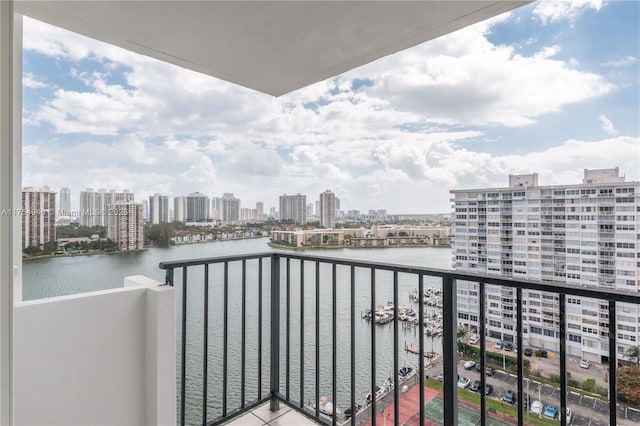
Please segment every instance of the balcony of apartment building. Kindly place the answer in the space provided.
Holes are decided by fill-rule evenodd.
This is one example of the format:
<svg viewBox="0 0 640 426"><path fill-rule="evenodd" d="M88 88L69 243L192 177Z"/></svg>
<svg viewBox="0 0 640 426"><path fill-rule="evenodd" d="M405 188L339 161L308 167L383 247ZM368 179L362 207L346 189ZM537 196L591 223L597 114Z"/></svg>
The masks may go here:
<svg viewBox="0 0 640 426"><path fill-rule="evenodd" d="M162 283L140 276L126 278L122 288L26 302L21 299L19 224L15 217L3 216L0 220L0 423L5 424L257 424L424 424L435 421L454 426L476 416L479 423L526 423L525 390L534 383L525 375L523 350L515 353L515 371L503 373L516 392L510 417L481 392L477 404L459 398L458 375L462 373L458 343L460 335L456 298L459 281L478 283L479 339L474 357L480 364L489 363L490 343L485 331L487 285L499 286L515 300L516 346L524 348L522 290L553 292L559 297L558 407L563 414L571 402L568 390L565 305L567 296L593 297L609 310L609 358L616 359L616 306L620 303L640 304L640 297L621 292L405 266L279 253L269 253L162 263L167 279ZM275 95L279 95L518 6L525 2L412 2L401 5L350 3L340 5L339 20L332 5L317 3L286 4L193 2L186 7L178 2L0 2L1 87L0 136L0 201L4 210L20 206L21 122L21 14L27 15L144 54ZM409 284L423 294L428 282L442 291L442 346L439 360L433 360L425 334L425 321L417 321L416 369L402 373L398 354L407 349L400 340L399 292ZM381 329L370 319L366 334L356 334L356 323L362 323L360 306L374 312L385 302L392 302L390 329ZM606 371L609 395L605 417L612 426L626 415L616 399L616 362ZM442 373L441 385L431 379L436 369ZM480 370L480 388L484 389L488 377ZM417 316L424 319L426 307L420 302ZM310 38L319 44L313 49L306 43Z"/></svg>

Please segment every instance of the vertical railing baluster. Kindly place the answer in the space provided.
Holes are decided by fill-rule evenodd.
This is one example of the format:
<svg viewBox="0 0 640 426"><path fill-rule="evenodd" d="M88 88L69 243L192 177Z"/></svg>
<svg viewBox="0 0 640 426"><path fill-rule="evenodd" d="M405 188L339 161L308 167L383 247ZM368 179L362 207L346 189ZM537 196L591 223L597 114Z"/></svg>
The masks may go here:
<svg viewBox="0 0 640 426"><path fill-rule="evenodd" d="M523 313L522 292L522 288L517 288L516 291L516 336L518 352L517 353L517 380L517 391L518 405L517 409L518 415L518 426L523 426L524 422L524 399L523 394L524 390L523 381L524 376L523 359L523 331L522 327Z"/></svg>
<svg viewBox="0 0 640 426"><path fill-rule="evenodd" d="M559 347L560 351L560 418L561 426L566 426L567 391L567 378L566 355L566 318L565 314L566 306L566 297L564 293L559 293L559 335L560 343Z"/></svg>
<svg viewBox="0 0 640 426"><path fill-rule="evenodd" d="M315 394L315 416L319 418L320 377L320 265L319 261L315 261L315 266L315 316L316 314L315 323Z"/></svg>
<svg viewBox="0 0 640 426"><path fill-rule="evenodd" d="M203 426L206 426L207 422L208 379L208 336L209 314L209 264L204 264L204 301L203 324L203 380L203 396L202 419Z"/></svg>
<svg viewBox="0 0 640 426"><path fill-rule="evenodd" d="M180 416L180 424L185 426L186 410L186 399L185 401L186 393L186 339L187 303L187 266L183 267L182 292L182 318L181 331L182 335L181 348L181 388L180 392L181 396L180 405L181 403Z"/></svg>
<svg viewBox="0 0 640 426"><path fill-rule="evenodd" d="M351 417L351 425L356 426L356 413L355 400L356 384L355 380L356 374L356 363L355 352L356 348L355 317L355 267L352 265L350 269L350 299L351 319L350 342L351 346L350 350L351 360L351 379L350 383L351 387L351 397L350 401Z"/></svg>
<svg viewBox="0 0 640 426"><path fill-rule="evenodd" d="M241 296L242 300L241 313L241 393L241 410L245 405L246 369L246 259L242 259L242 281Z"/></svg>
<svg viewBox="0 0 640 426"><path fill-rule="evenodd" d="M285 398L288 402L290 399L290 319L291 315L290 302L291 297L290 294L290 280L291 276L290 271L290 258L286 257L286 262L286 314L285 325L286 329L285 354L285 393Z"/></svg>
<svg viewBox="0 0 640 426"><path fill-rule="evenodd" d="M257 382L258 392L257 398L258 400L262 399L262 361L263 357L262 350L262 330L263 326L262 322L263 306L263 257L259 258L258 271L258 367L257 376L258 384Z"/></svg>
<svg viewBox="0 0 640 426"><path fill-rule="evenodd" d="M270 347L270 392L271 396L270 403L270 410L274 412L279 409L278 395L280 390L280 296L280 256L274 253L271 257L271 283L270 290L271 296L270 319L270 332L271 336Z"/></svg>
<svg viewBox="0 0 640 426"><path fill-rule="evenodd" d="M223 417L226 417L227 411L227 397L228 375L228 298L228 268L229 264L225 260L224 265L223 294L223 373L222 371L223 379L222 408Z"/></svg>
<svg viewBox="0 0 640 426"><path fill-rule="evenodd" d="M480 346L480 361L482 369L480 374L481 386L481 421L480 426L486 426L486 400L484 391L486 386L486 352L485 329L485 294L486 286L484 282L478 282L479 290L479 324Z"/></svg>
<svg viewBox="0 0 640 426"><path fill-rule="evenodd" d="M393 346L394 354L393 364L394 374L393 378L394 382L394 420L397 424L399 421L399 382L398 384L399 362L398 358L399 342L398 317L398 271L393 271L393 324L394 342Z"/></svg>
<svg viewBox="0 0 640 426"><path fill-rule="evenodd" d="M165 284L170 286L173 287L174 285L174 269L172 268L168 268L167 270L166 268L165 279Z"/></svg>
<svg viewBox="0 0 640 426"><path fill-rule="evenodd" d="M304 351L304 317L305 319L304 310L305 312L304 303L304 260L300 258L300 399L299 404L301 408L304 406L304 381L305 377L304 370L305 372Z"/></svg>
<svg viewBox="0 0 640 426"><path fill-rule="evenodd" d="M455 282L453 278L446 276L443 280L443 335L442 339L443 343L443 381L444 387L443 391L444 409L444 425L458 425L457 375L457 298ZM421 408L425 402L421 401Z"/></svg>
<svg viewBox="0 0 640 426"><path fill-rule="evenodd" d="M419 319L418 328L418 333L419 337L418 342L418 372L417 370L419 387L419 413L420 425L424 425L425 421L425 415L426 415L424 407L425 391L425 380L424 349L424 335L425 331L424 328L424 277L421 273L418 277L418 303L419 309L418 315Z"/></svg>
<svg viewBox="0 0 640 426"><path fill-rule="evenodd" d="M371 330L371 397L372 401L371 412L371 422L372 426L376 426L376 360L376 353L375 349L376 341L376 330L375 315L376 309L375 302L376 304L375 277L375 269L371 267L371 316L370 320Z"/></svg>
<svg viewBox="0 0 640 426"><path fill-rule="evenodd" d="M332 394L332 424L336 426L337 393L337 264L332 264L332 314L333 318L332 323Z"/></svg>
<svg viewBox="0 0 640 426"><path fill-rule="evenodd" d="M617 362L616 339L617 320L616 315L616 304L615 300L609 300L609 376L609 426L616 426L617 422Z"/></svg>

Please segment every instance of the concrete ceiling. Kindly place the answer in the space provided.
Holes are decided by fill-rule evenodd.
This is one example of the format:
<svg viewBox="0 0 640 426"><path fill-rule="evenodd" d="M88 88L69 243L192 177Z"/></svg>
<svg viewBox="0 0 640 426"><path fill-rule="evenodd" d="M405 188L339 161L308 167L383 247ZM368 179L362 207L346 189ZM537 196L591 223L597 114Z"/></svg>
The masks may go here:
<svg viewBox="0 0 640 426"><path fill-rule="evenodd" d="M273 95L278 96L344 72L392 53L405 49L523 5L529 1L296 1L64 1L33 1L17 0L15 4L15 12L142 54Z"/></svg>

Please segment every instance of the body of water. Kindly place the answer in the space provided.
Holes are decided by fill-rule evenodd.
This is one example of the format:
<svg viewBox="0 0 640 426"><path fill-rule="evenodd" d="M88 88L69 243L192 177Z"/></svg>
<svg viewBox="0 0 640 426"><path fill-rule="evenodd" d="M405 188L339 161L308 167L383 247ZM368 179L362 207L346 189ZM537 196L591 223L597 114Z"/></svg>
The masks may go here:
<svg viewBox="0 0 640 426"><path fill-rule="evenodd" d="M320 283L319 338L316 343L315 278L315 264L307 261L304 266L304 309L301 309L300 263L292 259L290 266L291 275L290 322L290 392L292 398L299 399L301 370L300 361L304 357L304 404L315 400L315 365L316 347L320 353L320 395L331 396L332 355L335 351L337 363L337 402L340 409L347 408L350 397L350 272L348 267L337 267L336 308L337 346L332 345L332 324L333 318L331 266L320 264ZM262 238L176 246L167 248L153 248L142 252L45 259L25 262L23 266L23 298L27 300L122 287L124 276L145 275L163 282L165 272L157 267L163 261L266 252L273 251L267 244L268 239ZM187 415L189 424L199 423L202 403L203 301L203 267L189 268L187 348ZM246 352L245 384L247 402L258 396L258 307L262 304L263 315L262 336L263 355L262 392L268 389L269 313L269 286L265 285L262 303L258 300L257 260L247 261L246 324L245 346ZM209 269L210 285L208 388L208 409L214 417L221 414L223 343L223 267L215 264ZM452 264L450 248L419 248L335 249L307 249L303 254L446 269ZM361 405L371 386L371 323L360 318L362 312L370 307L370 270L357 268L355 277L356 289L356 394ZM241 264L229 264L229 307L227 359L228 363L228 410L236 407L240 399L241 307ZM381 385L387 377L393 377L393 326L389 324L376 326L376 382ZM398 353L400 365L417 366L418 356L404 351L404 345L418 345L417 328L400 326ZM390 272L380 271L376 273L376 303L381 305L393 300L393 277ZM417 288L417 276L399 274L399 305L412 305L417 312L418 306L409 301L409 292ZM441 352L441 339L425 337L425 349ZM181 273L177 270L175 275L177 306L181 306ZM286 320L281 313L281 353L285 354ZM439 280L425 277L425 287L440 287ZM281 360L282 384L284 390L286 366L284 356ZM264 262L264 283L268 282L269 262ZM282 313L286 309L284 291L281 289ZM425 312L436 311L433 307L425 307Z"/></svg>

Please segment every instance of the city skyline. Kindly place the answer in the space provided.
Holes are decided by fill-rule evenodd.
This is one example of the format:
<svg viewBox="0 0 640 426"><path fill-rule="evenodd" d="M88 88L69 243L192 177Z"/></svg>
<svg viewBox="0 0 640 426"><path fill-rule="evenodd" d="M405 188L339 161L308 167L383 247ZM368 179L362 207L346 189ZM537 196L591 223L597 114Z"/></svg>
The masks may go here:
<svg viewBox="0 0 640 426"><path fill-rule="evenodd" d="M388 208L404 213L442 213L450 209L447 189L504 186L504 175L538 172L544 182L580 182L576 164L592 169L620 166L630 180L639 180L638 154L640 102L638 98L640 5L636 2L539 2L527 6L286 95L276 99L24 18L24 93L23 186L69 187L74 194L85 188L128 188L142 200L156 193L183 195L196 190L205 194L237 193L252 207L256 201L276 200L280 192L317 194L329 186L349 209Z"/></svg>

